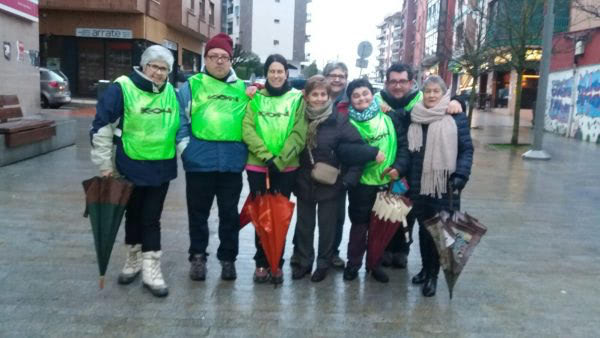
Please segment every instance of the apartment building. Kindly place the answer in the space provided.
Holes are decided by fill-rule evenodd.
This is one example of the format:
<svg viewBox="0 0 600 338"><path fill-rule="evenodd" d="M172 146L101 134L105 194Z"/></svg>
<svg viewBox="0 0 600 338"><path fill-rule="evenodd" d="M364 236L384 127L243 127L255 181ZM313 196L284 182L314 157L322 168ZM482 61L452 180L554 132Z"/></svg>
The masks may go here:
<svg viewBox="0 0 600 338"><path fill-rule="evenodd" d="M384 80L386 70L394 63L403 61L404 41L404 19L401 12L397 12L385 17L383 21L377 27L379 31L377 36L378 44L376 48L378 50L377 59L378 63L376 67L377 72L381 81Z"/></svg>
<svg viewBox="0 0 600 338"><path fill-rule="evenodd" d="M97 81L101 79L113 80L120 75L131 72L131 67L139 64L140 56L144 49L153 44L160 44L171 50L176 60L175 70L171 75L171 81L175 81L178 71L199 71L202 64L202 52L206 41L221 31L221 0L120 0L110 1L96 0L82 1L60 0L40 0L40 19L39 32L41 60L42 65L62 70L70 80L72 93L78 96L94 96Z"/></svg>
<svg viewBox="0 0 600 338"><path fill-rule="evenodd" d="M305 52L307 13L307 4L311 0L227 0L227 18L226 22L227 32L232 38L236 44L240 44L244 50L258 54L262 63L270 54L277 53L283 55L292 64L297 66L306 59Z"/></svg>

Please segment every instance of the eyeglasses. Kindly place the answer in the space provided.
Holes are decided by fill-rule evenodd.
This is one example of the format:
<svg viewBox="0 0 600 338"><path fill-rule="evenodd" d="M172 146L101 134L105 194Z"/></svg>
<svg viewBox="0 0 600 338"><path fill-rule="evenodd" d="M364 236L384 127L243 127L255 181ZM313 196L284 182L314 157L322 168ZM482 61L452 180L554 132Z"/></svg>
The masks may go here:
<svg viewBox="0 0 600 338"><path fill-rule="evenodd" d="M155 64L148 63L147 66L155 72L159 72L159 71L164 73L168 72L168 68L167 67L163 67Z"/></svg>
<svg viewBox="0 0 600 338"><path fill-rule="evenodd" d="M217 61L218 62L228 62L232 59L229 56L225 55L207 55L206 58L213 62Z"/></svg>
<svg viewBox="0 0 600 338"><path fill-rule="evenodd" d="M410 80L406 79L403 79L399 80L389 80L388 79L387 84L391 86L404 85L402 86L409 84Z"/></svg>
<svg viewBox="0 0 600 338"><path fill-rule="evenodd" d="M334 74L327 75L327 78L329 78L333 80L342 80L346 79L346 75L339 75L335 74Z"/></svg>

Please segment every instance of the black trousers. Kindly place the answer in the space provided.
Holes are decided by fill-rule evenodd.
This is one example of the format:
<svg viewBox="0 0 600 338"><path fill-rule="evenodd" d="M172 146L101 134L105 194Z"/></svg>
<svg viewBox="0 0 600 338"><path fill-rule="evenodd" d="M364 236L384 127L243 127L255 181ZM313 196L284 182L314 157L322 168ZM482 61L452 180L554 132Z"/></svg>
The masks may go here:
<svg viewBox="0 0 600 338"><path fill-rule="evenodd" d="M126 207L125 220L125 243L131 245L142 244L142 252L153 251L161 251L161 235L160 220L166 195L168 190L169 181L159 186L136 186L133 191Z"/></svg>
<svg viewBox="0 0 600 338"><path fill-rule="evenodd" d="M345 189L337 198L338 205L337 206L337 218L335 230L335 235L333 247L335 255L339 255L339 249L343 235L344 227L346 216L346 204L347 192Z"/></svg>
<svg viewBox="0 0 600 338"><path fill-rule="evenodd" d="M283 195L289 198L291 194L296 178L296 171L282 173L280 172L269 172L270 182L270 187L269 192L279 192ZM266 174L261 172L247 171L250 193L254 195L267 193L266 184ZM268 268L269 265L257 234L255 234L255 241L256 253L254 257L257 268ZM279 264L281 268L284 262L283 255L284 249Z"/></svg>
<svg viewBox="0 0 600 338"><path fill-rule="evenodd" d="M336 198L317 202L313 200L308 200L297 198L297 220L294 238L294 254L299 260L301 266L306 267L311 267L315 259L314 244L314 236L316 223L315 220L318 214L318 222L319 234L318 245L317 268L328 268L334 251L334 242L336 234L338 199Z"/></svg>
<svg viewBox="0 0 600 338"><path fill-rule="evenodd" d="M189 250L190 258L195 254L206 254L209 238L208 220L215 195L217 199L219 221L218 233L220 242L217 252L217 258L222 261L235 261L239 251L239 231L240 227L239 220L238 204L242 188L242 173L210 172L186 172L186 192L188 211L190 245Z"/></svg>
<svg viewBox="0 0 600 338"><path fill-rule="evenodd" d="M411 211L407 216L407 231L409 235L409 239L407 243L404 233L401 229L398 230L386 248L386 251L392 253L404 253L408 255L410 251L410 246L413 242L413 237L412 233L416 219L414 212Z"/></svg>
<svg viewBox="0 0 600 338"><path fill-rule="evenodd" d="M437 276L440 270L439 255L433 239L431 235L424 225L425 221L433 217L440 209L440 205L433 198L425 196L420 196L416 198L412 198L413 204L413 208L411 212L419 224L419 238L421 259L423 269L427 272L429 276Z"/></svg>

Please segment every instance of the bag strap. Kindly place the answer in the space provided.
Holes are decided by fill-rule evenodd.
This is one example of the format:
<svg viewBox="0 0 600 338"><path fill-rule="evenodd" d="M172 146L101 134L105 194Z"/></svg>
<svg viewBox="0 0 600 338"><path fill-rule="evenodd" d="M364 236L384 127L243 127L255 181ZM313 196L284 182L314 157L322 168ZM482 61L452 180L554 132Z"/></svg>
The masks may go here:
<svg viewBox="0 0 600 338"><path fill-rule="evenodd" d="M450 211L461 211L457 209L455 209L454 204L454 189L453 191L449 178L447 184L447 189L449 196L449 205ZM459 200L460 198L461 192L462 191L457 189L458 195L457 193Z"/></svg>

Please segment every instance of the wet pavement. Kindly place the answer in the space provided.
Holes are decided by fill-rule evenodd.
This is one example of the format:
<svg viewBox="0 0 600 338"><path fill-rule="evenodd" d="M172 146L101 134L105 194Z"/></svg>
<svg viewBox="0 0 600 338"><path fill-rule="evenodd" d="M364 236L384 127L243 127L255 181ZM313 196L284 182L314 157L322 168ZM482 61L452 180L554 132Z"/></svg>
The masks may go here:
<svg viewBox="0 0 600 338"><path fill-rule="evenodd" d="M419 287L410 284L410 277L419 271L418 243L414 244L407 270L389 270L390 284L380 284L361 272L357 281L344 282L341 271L331 271L325 282L313 283L308 279L292 281L289 266L284 265L285 280L282 286L256 285L252 282L254 246L252 227L243 228L240 238L240 254L237 261L238 279L233 282L220 281L220 265L214 255L209 256L207 281L195 283L188 278L187 249L188 245L184 174L171 183L163 215L163 271L171 293L164 299L155 298L143 289L139 280L128 286L117 285L116 278L124 260L123 245L115 245L104 291L99 289L96 260L88 219L81 218L84 206L81 181L97 173L90 161L87 128L92 118L86 113L72 114L64 109L52 113L72 116L79 124L77 145L0 168L0 337L80 336L265 336L520 337L596 337L600 329L598 321L600 268L600 220L599 199L600 146L545 133L544 148L554 157L548 162L523 161L520 156L527 148L514 150L492 147L487 143L503 143L510 139L511 128L506 126L507 117L500 113L480 113L475 118L481 128L472 130L476 150L472 178L463 194L463 207L488 226L488 231L459 279L451 301L441 274L437 296L422 298ZM215 211L210 219L211 226L209 252L215 253L218 242ZM521 142L529 142L530 128L521 129ZM291 252L292 222L286 254ZM346 224L343 244L347 242L349 224ZM123 242L124 233L122 228L118 236L119 243ZM248 193L245 186L240 205Z"/></svg>

